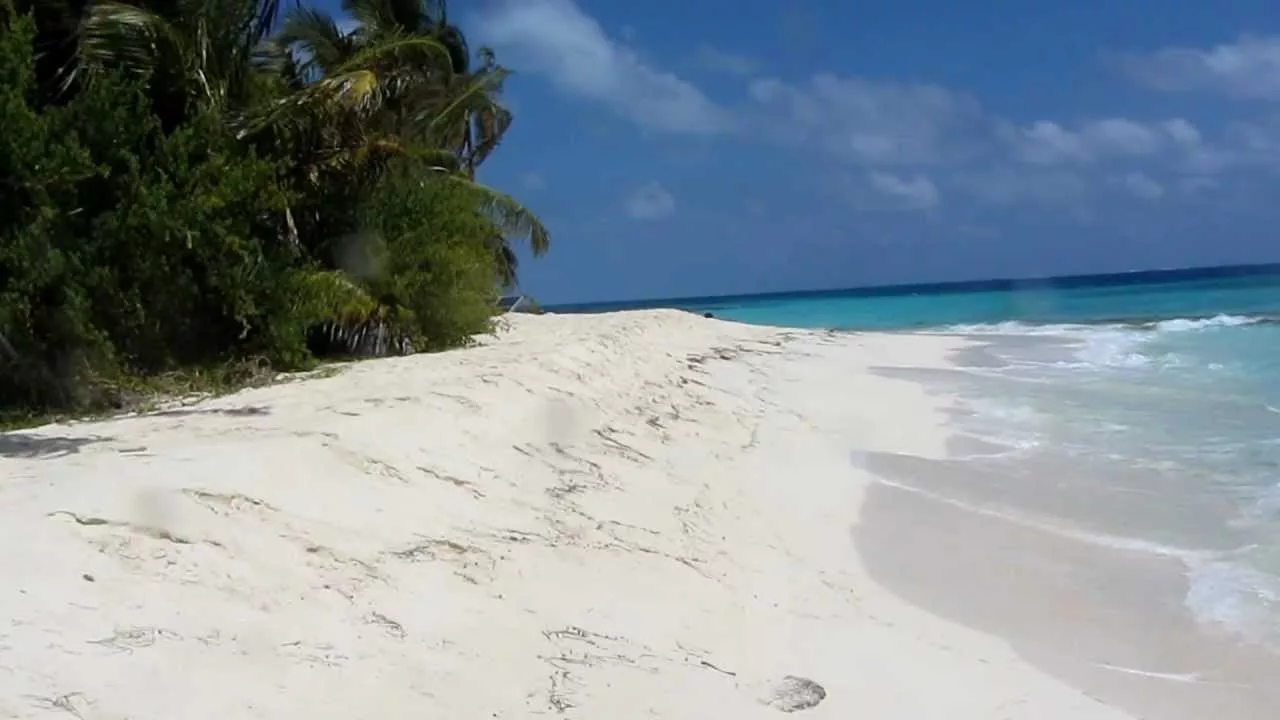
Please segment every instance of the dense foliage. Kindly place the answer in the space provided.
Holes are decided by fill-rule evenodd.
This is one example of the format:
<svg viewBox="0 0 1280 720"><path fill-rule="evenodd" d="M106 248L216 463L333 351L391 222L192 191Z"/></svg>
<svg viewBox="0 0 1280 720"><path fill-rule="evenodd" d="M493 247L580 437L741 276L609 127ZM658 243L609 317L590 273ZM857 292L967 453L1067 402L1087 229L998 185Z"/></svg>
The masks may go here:
<svg viewBox="0 0 1280 720"><path fill-rule="evenodd" d="M352 31L316 10L298 9L282 17L273 0L0 0L0 410L81 410L115 405L140 379L255 360L280 369L305 366L324 354L378 355L455 347L490 326L499 290L517 281L511 240L527 240L536 256L547 250L548 234L536 218L512 198L475 182L475 171L497 146L512 119L498 99L507 73L487 49L472 55L461 32L448 22L444 0L345 0L344 11L358 22Z"/></svg>

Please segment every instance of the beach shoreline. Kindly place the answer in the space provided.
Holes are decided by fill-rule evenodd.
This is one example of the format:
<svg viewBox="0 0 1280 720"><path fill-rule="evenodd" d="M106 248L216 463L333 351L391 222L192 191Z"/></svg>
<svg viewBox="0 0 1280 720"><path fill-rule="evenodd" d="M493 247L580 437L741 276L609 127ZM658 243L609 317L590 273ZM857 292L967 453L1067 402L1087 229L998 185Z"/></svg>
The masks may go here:
<svg viewBox="0 0 1280 720"><path fill-rule="evenodd" d="M0 716L31 719L69 712L83 718L259 718L559 717L766 718L793 709L812 717L1110 719L1137 717L1182 720L1179 708L1215 708L1222 719L1257 717L1251 698L1180 683L1182 696L1161 690L1171 679L1112 670L1083 680L1031 651L1024 627L1006 621L1041 597L998 605L994 598L1044 586L1043 578L971 588L983 564L1067 557L1019 530L1003 529L878 480L869 460L891 455L942 461L949 455L945 399L885 369L945 369L964 338L921 334L841 334L739 325L676 311L638 311L597 315L508 316L505 330L469 350L352 364L333 377L293 382L148 415L54 426L0 436L1 572L11 584L0 614L13 620L0 634ZM977 608L1003 607L1004 618L977 616ZM1083 616L1076 633L1094 632Z"/></svg>

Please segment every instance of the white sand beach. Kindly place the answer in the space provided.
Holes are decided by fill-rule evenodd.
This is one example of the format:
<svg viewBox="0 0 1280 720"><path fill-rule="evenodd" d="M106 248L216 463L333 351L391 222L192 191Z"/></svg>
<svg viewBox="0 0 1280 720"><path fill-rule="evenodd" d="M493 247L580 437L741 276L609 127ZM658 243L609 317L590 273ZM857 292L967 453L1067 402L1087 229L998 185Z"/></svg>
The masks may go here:
<svg viewBox="0 0 1280 720"><path fill-rule="evenodd" d="M667 310L599 315L511 316L508 329L471 350L353 364L328 377L288 382L164 412L0 435L0 717L98 720L528 718L774 718L792 710L812 718L1085 720L1136 717L1032 665L1003 639L926 611L876 582L854 542L864 498L876 480L858 467L857 453L876 451L942 456L948 436L940 403L913 383L871 372L878 367L942 367L960 339L923 335L842 335L748 327Z"/></svg>

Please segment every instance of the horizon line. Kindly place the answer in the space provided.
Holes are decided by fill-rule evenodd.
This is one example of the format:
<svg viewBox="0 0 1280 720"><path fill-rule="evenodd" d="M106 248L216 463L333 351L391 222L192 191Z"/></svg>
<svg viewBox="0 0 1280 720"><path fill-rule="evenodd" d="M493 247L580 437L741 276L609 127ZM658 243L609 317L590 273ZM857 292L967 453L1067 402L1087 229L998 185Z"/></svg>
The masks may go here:
<svg viewBox="0 0 1280 720"><path fill-rule="evenodd" d="M667 304L703 305L749 299L753 300L787 297L799 298L832 295L890 296L928 292L932 293L1014 289L1020 285L1047 284L1051 287L1081 287L1124 284L1116 281L1138 279L1157 282L1173 282L1192 279L1231 276L1254 276L1280 273L1280 262L1270 262L1137 270L1104 273L1014 277L917 283L899 283L848 287L692 296L654 297L626 300L556 303L543 306L546 311L569 311L613 308L622 309Z"/></svg>

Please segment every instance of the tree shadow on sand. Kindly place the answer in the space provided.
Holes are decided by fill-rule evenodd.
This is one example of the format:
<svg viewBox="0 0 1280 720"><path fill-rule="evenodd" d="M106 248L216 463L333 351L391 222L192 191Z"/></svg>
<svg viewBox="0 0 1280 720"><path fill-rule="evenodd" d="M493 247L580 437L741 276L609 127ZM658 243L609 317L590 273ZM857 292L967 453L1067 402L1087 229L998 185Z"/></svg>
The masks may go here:
<svg viewBox="0 0 1280 720"><path fill-rule="evenodd" d="M112 440L112 438L103 436L83 436L79 437L58 435L42 435L25 432L0 433L0 458L39 459L61 457L78 453L84 446Z"/></svg>

